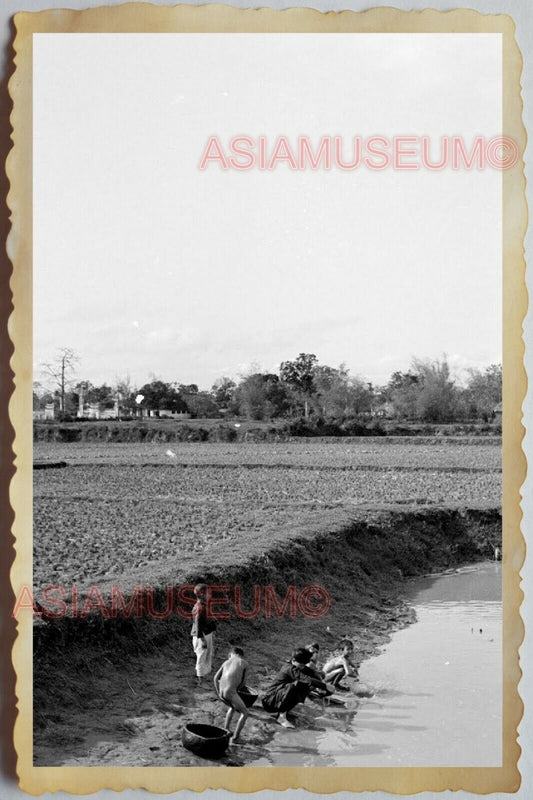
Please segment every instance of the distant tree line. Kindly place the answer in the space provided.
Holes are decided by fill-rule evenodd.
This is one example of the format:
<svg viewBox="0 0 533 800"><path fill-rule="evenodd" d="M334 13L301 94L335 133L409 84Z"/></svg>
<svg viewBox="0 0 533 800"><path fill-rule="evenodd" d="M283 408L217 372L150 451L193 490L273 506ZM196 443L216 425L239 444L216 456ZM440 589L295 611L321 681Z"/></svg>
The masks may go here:
<svg viewBox="0 0 533 800"><path fill-rule="evenodd" d="M349 429L351 423L382 418L405 422L444 423L473 421L492 422L502 399L502 365L491 365L484 370L470 369L461 385L453 378L447 359L435 360L413 359L410 370L394 372L385 386L374 386L360 377L351 375L345 365L334 367L320 363L314 354L302 353L292 360L282 362L277 373L252 370L237 381L225 376L218 378L209 391L200 391L197 385L163 381L156 378L140 387L133 386L129 379L118 380L112 385L93 386L89 381L79 381L74 376L76 357L72 350L63 350L55 363L46 365L46 373L51 379L47 386L34 383L34 408L42 408L45 404L57 403L61 418L77 417L84 404L92 404L104 409L118 408L123 417L184 415L194 418L242 418L265 421L276 419L301 420L308 426L339 426Z"/></svg>

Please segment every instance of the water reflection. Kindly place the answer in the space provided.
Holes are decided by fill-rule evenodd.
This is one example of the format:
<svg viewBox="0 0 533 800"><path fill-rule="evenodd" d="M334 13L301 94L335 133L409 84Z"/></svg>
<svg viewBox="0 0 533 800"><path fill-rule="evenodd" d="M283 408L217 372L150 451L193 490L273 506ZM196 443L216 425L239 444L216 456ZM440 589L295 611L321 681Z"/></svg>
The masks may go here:
<svg viewBox="0 0 533 800"><path fill-rule="evenodd" d="M416 609L417 622L394 635L391 642L381 654L361 665L361 679L376 689L375 699L362 707L354 723L358 730L358 741L372 740L377 733L389 746L385 763L418 766L498 766L501 762L501 715L502 711L501 674L501 564L489 563L466 568L443 576L422 579L413 584L411 601ZM355 752L342 758L342 764L363 765ZM398 725L396 714L399 709L408 713ZM384 763L374 759L365 759L365 765L376 766ZM401 703L409 697L409 704Z"/></svg>
<svg viewBox="0 0 533 800"><path fill-rule="evenodd" d="M301 711L300 727L293 731L276 731L267 754L252 765L377 766L499 766L501 762L502 677L501 672L501 563L487 563L466 568L436 577L429 577L412 582L410 599L417 612L417 622L394 635L381 654L361 664L360 679L374 690L375 696L369 699L348 698L346 708L325 708L307 705Z"/></svg>

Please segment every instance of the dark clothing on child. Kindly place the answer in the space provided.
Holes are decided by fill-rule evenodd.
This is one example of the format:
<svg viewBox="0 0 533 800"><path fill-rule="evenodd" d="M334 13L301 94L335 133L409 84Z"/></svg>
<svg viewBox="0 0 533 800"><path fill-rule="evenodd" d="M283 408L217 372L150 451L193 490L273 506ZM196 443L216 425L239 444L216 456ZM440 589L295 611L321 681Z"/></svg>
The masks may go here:
<svg viewBox="0 0 533 800"><path fill-rule="evenodd" d="M193 650L196 656L196 674L199 679L203 678L211 673L214 650L214 632L216 629L216 621L208 617L206 605L201 599L198 599L192 611L193 617L191 632Z"/></svg>
<svg viewBox="0 0 533 800"><path fill-rule="evenodd" d="M313 688L324 686L323 682L317 680L314 670L304 666L296 666L292 664L286 664L281 669L271 684L266 690L262 700L263 706L268 713L284 713L290 710L299 703L303 703L309 695Z"/></svg>
<svg viewBox="0 0 533 800"><path fill-rule="evenodd" d="M190 636L200 638L215 631L217 626L216 621L208 617L206 603L198 599L192 611L193 622Z"/></svg>

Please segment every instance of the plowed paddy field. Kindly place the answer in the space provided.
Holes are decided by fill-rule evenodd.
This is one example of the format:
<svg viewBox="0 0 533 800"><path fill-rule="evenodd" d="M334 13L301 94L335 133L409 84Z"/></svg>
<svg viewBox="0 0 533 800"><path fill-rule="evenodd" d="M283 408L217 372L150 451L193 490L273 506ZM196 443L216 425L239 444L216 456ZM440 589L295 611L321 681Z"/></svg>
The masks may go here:
<svg viewBox="0 0 533 800"><path fill-rule="evenodd" d="M248 536L264 535L266 540L270 531L305 522L332 509L381 504L495 506L501 502L501 447L499 443L382 443L365 439L346 442L265 443L109 444L76 443L68 444L35 443L35 461L66 461L67 467L34 471L34 582L37 587L59 582L87 584L104 579L119 579L125 570L143 568L149 581L151 563L165 560L179 564L180 554L197 552L207 556L211 546L225 540L229 547Z"/></svg>

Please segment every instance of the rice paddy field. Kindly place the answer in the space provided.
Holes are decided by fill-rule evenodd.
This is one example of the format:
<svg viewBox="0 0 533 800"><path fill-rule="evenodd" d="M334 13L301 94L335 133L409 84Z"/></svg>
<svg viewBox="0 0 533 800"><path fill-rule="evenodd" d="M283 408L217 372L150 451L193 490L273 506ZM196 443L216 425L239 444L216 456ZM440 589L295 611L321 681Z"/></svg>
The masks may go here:
<svg viewBox="0 0 533 800"><path fill-rule="evenodd" d="M91 583L98 580L120 578L125 570L142 568L149 578L150 564L164 560L178 563L183 553L209 555L210 548L224 540L229 548L246 545L246 537L264 536L310 522L339 508L348 513L358 507L388 504L431 506L499 506L501 502L501 442L497 439L464 442L460 440L417 443L412 440L385 441L366 437L362 439L266 443L63 443L36 442L34 448L35 462L66 462L67 467L34 470L34 580L36 587L58 582Z"/></svg>

